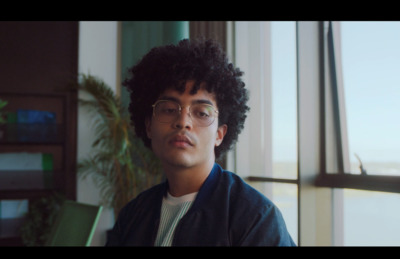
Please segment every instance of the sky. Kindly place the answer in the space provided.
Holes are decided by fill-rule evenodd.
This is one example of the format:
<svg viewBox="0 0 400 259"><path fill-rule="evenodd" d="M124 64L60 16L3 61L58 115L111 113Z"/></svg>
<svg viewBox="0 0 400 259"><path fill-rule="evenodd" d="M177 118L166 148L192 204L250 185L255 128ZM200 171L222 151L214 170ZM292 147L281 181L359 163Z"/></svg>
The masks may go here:
<svg viewBox="0 0 400 259"><path fill-rule="evenodd" d="M271 80L272 88L272 141L273 157L274 161L297 161L297 95L296 43L296 22L273 22L271 26L271 49L272 61L271 72L272 76Z"/></svg>
<svg viewBox="0 0 400 259"><path fill-rule="evenodd" d="M400 22L356 22L341 22L342 48L342 66L348 129L350 155L357 153L363 161L386 162L400 162L400 47Z"/></svg>

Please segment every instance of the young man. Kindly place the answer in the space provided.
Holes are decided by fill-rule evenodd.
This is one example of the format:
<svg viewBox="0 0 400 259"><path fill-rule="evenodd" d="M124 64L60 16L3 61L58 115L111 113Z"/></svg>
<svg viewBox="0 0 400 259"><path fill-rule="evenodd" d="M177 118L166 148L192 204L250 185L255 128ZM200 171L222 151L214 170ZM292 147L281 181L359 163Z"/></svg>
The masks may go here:
<svg viewBox="0 0 400 259"><path fill-rule="evenodd" d="M236 175L221 168L215 160L231 148L236 141L243 127L247 111L248 93L241 79L243 73L229 62L219 45L212 41L196 41L182 40L178 44L154 48L131 70L132 77L123 84L129 89L131 100L129 108L136 133L161 161L167 180L140 194L123 208L114 227L109 236L107 245L114 246L290 246L295 245L291 239L279 210L272 202L247 184Z"/></svg>

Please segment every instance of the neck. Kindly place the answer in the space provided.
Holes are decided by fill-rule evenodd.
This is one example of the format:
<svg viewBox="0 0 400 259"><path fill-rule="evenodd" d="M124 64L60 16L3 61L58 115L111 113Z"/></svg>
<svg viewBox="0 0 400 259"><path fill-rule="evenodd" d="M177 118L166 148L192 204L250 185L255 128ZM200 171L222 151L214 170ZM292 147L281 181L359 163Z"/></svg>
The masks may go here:
<svg viewBox="0 0 400 259"><path fill-rule="evenodd" d="M164 165L164 169L166 176L168 180L169 189L169 193L173 196L178 197L191 193L198 192L204 182L210 173L214 165L214 161L213 163L206 163L202 165L194 167L183 167L167 165Z"/></svg>

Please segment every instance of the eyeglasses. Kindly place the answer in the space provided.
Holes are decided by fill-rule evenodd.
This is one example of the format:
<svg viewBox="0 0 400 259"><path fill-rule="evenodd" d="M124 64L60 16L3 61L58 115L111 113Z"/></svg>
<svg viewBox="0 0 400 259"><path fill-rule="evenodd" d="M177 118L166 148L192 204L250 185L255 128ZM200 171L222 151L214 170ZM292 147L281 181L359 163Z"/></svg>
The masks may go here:
<svg viewBox="0 0 400 259"><path fill-rule="evenodd" d="M183 107L176 102L169 100L159 100L154 104L152 105L153 109L153 115L159 122L164 123L170 123L176 120L181 114ZM191 118L193 123L197 126L206 127L210 126L218 115L218 112L212 105L203 103L196 103L189 106L189 114Z"/></svg>

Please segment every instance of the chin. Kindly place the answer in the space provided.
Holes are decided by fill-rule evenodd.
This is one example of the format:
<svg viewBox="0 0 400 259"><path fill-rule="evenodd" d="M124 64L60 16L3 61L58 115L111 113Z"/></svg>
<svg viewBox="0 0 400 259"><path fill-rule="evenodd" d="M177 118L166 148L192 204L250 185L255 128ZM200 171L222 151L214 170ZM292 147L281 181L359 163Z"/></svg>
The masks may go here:
<svg viewBox="0 0 400 259"><path fill-rule="evenodd" d="M187 158L178 157L174 157L172 158L163 160L168 164L177 167L181 167L185 168L192 167L194 163L193 162L191 159Z"/></svg>

